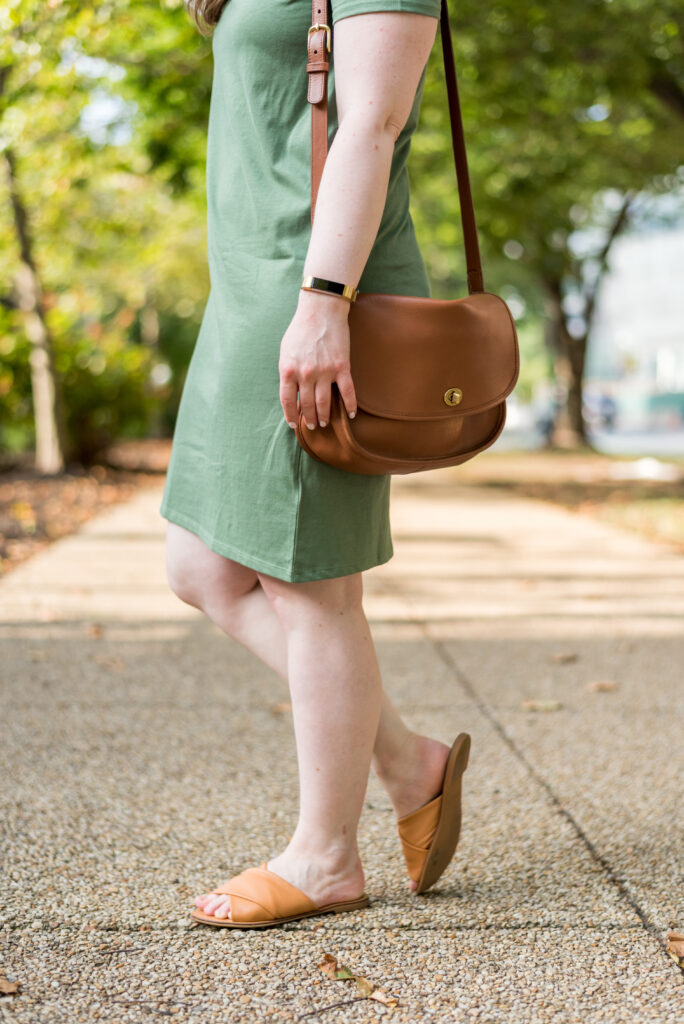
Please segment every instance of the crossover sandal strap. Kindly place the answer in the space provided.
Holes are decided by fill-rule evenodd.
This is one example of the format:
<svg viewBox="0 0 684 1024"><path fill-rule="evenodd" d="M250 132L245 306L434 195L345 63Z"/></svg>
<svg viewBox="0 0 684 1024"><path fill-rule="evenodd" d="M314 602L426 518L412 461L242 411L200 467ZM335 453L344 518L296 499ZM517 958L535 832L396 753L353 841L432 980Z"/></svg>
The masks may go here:
<svg viewBox="0 0 684 1024"><path fill-rule="evenodd" d="M397 824L397 830L400 839L409 876L414 882L418 880L437 826L442 800L441 792L437 797L411 813L398 819Z"/></svg>
<svg viewBox="0 0 684 1024"><path fill-rule="evenodd" d="M230 902L231 920L237 922L255 922L271 920L289 916L306 911L315 911L318 907L299 889L267 868L265 861L261 866L249 868L220 885L213 893L218 894L226 894L231 897Z"/></svg>

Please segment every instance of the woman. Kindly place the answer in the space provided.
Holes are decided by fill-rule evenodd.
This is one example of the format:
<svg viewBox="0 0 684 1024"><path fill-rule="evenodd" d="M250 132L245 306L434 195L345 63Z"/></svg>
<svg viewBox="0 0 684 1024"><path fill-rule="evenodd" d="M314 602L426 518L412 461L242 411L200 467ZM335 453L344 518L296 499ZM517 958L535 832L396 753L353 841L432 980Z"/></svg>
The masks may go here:
<svg viewBox="0 0 684 1024"><path fill-rule="evenodd" d="M323 0L314 1L313 23L334 25L329 82L329 128L332 139L310 224L310 105L307 98L307 61L318 61L328 33L312 26L312 6L307 0L194 0L193 14L213 31L214 71L207 157L208 239L211 291L183 392L161 511L168 520L167 559L170 587L288 680L290 689L300 778L300 815L286 850L196 899L195 919L215 926L264 927L328 911L354 910L368 905L356 838L371 763L394 805L412 891L421 892L434 883L454 855L460 824L460 780L468 759L469 736L461 734L451 747L408 729L383 691L373 639L362 607L362 571L389 560L393 552L389 524L389 476L368 476L335 469L305 454L293 432L298 400L309 430L326 427L334 381L352 417L356 400L349 362L348 298L301 286L309 275L367 290L430 296L429 284L410 218L406 157L417 120L427 60L436 35L441 0L334 0L330 15Z"/></svg>

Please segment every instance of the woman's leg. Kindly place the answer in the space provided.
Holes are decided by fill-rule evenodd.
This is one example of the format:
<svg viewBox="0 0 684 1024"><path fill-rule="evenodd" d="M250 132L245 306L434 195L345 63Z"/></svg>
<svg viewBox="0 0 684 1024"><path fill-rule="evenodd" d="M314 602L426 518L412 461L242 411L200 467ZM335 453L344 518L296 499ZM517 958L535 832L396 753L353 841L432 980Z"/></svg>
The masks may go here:
<svg viewBox="0 0 684 1024"><path fill-rule="evenodd" d="M270 862L271 867L318 901L352 897L362 892L363 876L356 846L356 829L363 802L371 759L400 816L416 808L440 791L448 746L409 731L382 690L376 654L361 602L361 574L305 584L291 584L258 573L213 552L194 534L170 522L166 536L169 583L180 598L201 609L228 634L232 635L288 680L291 692L300 772L300 821L286 852ZM228 897L198 897L197 905L210 914L223 903L227 913ZM346 779L344 796L340 790L340 777Z"/></svg>
<svg viewBox="0 0 684 1024"><path fill-rule="evenodd" d="M260 574L261 584L282 627L287 641L287 666L299 770L299 816L297 826L285 850L269 862L269 868L306 893L317 905L358 897L364 890L364 876L358 850L357 829L367 786L371 758L380 715L382 694L379 668L368 624L361 606L361 575L357 574L336 579L292 584ZM205 912L220 917L229 917L229 896L209 894L195 901Z"/></svg>
<svg viewBox="0 0 684 1024"><path fill-rule="evenodd" d="M319 903L359 896L363 890L364 878L357 843L357 827L362 810L381 709L382 691L379 667L368 624L362 609L362 575L354 575L308 583L288 583L260 574L261 585L283 629L287 646L287 674L291 697L299 773L299 819L287 849L268 864Z"/></svg>
<svg viewBox="0 0 684 1024"><path fill-rule="evenodd" d="M166 568L170 587L181 600L199 609L226 633L241 643L286 679L287 654L285 635L281 625L262 589L257 572L237 562L217 554L192 532L169 521L166 536Z"/></svg>

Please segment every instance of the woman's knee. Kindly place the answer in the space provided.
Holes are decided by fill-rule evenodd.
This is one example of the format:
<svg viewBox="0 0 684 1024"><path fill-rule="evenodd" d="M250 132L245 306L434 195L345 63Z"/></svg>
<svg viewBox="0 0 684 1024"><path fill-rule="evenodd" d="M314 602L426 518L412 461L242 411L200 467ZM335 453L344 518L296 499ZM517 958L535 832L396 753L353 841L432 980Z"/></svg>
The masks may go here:
<svg viewBox="0 0 684 1024"><path fill-rule="evenodd" d="M166 551L166 569L169 586L176 596L185 603L207 612L210 607L218 605L230 605L253 588L258 581L257 573L249 568L218 554L211 549L195 534L169 521L167 528Z"/></svg>
<svg viewBox="0 0 684 1024"><path fill-rule="evenodd" d="M337 616L362 610L363 585L361 572L340 577L306 582L289 582L258 573L260 583L275 612L286 629L299 625L309 616L333 615Z"/></svg>

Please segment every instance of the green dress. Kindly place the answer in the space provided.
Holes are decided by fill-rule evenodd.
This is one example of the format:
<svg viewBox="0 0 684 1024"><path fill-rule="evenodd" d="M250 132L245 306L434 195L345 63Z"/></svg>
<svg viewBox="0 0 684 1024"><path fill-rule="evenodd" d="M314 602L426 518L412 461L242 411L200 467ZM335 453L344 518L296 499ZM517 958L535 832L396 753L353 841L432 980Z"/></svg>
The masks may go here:
<svg viewBox="0 0 684 1024"><path fill-rule="evenodd" d="M208 250L211 290L183 389L160 514L196 534L214 551L265 574L289 581L307 581L351 574L388 561L393 553L389 516L390 477L356 474L328 466L305 453L285 420L279 398L279 356L281 340L296 310L310 232L310 106L307 100L306 41L311 19L310 0L265 0L255 18L253 0L228 0L213 36L214 70L207 150ZM409 118L395 145L385 207L376 239L358 285L360 291L429 296L430 287L409 211L409 183L406 165L411 136L416 127L425 77L424 69ZM409 11L440 18L440 0L333 0L333 24L347 16L377 11ZM337 127L333 63L329 75L329 143Z"/></svg>

